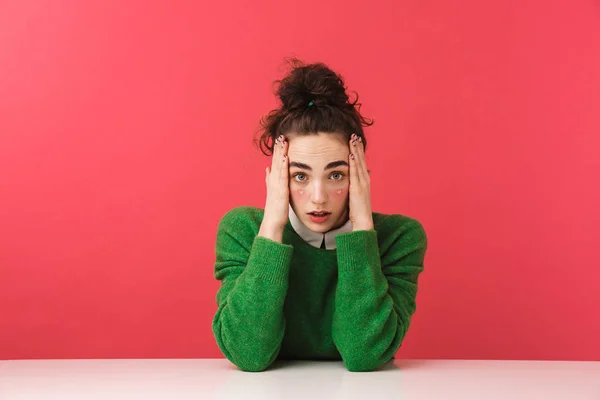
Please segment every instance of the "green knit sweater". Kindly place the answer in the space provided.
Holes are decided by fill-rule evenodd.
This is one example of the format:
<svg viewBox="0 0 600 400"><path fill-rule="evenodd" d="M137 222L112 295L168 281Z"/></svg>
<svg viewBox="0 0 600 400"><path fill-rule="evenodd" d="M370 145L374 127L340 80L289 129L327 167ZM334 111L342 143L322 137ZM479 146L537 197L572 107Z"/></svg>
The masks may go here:
<svg viewBox="0 0 600 400"><path fill-rule="evenodd" d="M257 236L265 210L252 207L237 207L224 215L219 223L216 242L215 278L222 282L216 297L218 308L213 320L212 329L219 347L228 360L244 371L263 371L277 359L342 360L349 371L371 371L392 359L405 336L415 309L418 276L422 271L427 242L423 226L416 220L404 215L372 213L375 229L342 233L335 237L337 249L322 249L311 246L294 231L288 220L281 243Z"/></svg>

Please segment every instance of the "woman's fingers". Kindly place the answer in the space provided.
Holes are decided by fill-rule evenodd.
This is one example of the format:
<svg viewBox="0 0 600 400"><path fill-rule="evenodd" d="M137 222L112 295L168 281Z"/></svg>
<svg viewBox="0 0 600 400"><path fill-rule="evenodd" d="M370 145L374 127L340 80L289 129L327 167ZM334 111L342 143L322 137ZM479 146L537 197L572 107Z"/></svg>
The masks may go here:
<svg viewBox="0 0 600 400"><path fill-rule="evenodd" d="M368 173L366 167L366 163L363 143L361 138L356 135L354 135L353 145L352 146L354 150L355 156L355 160L357 169L357 173L359 181L368 181Z"/></svg>
<svg viewBox="0 0 600 400"><path fill-rule="evenodd" d="M281 167L280 172L280 178L283 184L287 186L289 171L289 160L287 154L288 142L284 139L283 138L282 146L280 166Z"/></svg>
<svg viewBox="0 0 600 400"><path fill-rule="evenodd" d="M284 136L281 135L275 140L273 148L272 157L272 164L270 168L268 168L267 179L272 172L274 178L284 182L287 185L289 170L288 166L289 162L287 155L288 142L286 141Z"/></svg>
<svg viewBox="0 0 600 400"><path fill-rule="evenodd" d="M356 156L356 149L353 142L352 138L349 143L350 150L349 159L350 182L351 185L357 185L359 181L359 177L357 172L358 166Z"/></svg>
<svg viewBox="0 0 600 400"><path fill-rule="evenodd" d="M273 148L272 161L271 171L277 175L274 176L279 176L279 175L281 168L282 160L281 162L282 156L282 146L281 141L282 135L275 140Z"/></svg>
<svg viewBox="0 0 600 400"><path fill-rule="evenodd" d="M288 175L289 173L287 156L286 152L287 144L284 137L280 137L273 143L272 152L272 162L271 166L266 168L267 178L266 176L267 193L263 220L260 227L264 224L270 228L266 230L271 230L281 231L288 220L289 216L289 198ZM281 241L281 237L279 237L278 241Z"/></svg>

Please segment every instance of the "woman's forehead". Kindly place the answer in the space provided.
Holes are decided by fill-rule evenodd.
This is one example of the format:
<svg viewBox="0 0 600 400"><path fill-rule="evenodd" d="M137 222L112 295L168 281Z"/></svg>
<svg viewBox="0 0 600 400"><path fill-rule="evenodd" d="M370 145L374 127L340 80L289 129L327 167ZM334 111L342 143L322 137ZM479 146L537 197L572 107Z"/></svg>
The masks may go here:
<svg viewBox="0 0 600 400"><path fill-rule="evenodd" d="M329 134L314 134L316 135L297 136L289 139L288 155L291 161L297 158L297 161L307 161L329 163L327 162L336 161L341 157L347 159L349 152L348 144L339 135Z"/></svg>

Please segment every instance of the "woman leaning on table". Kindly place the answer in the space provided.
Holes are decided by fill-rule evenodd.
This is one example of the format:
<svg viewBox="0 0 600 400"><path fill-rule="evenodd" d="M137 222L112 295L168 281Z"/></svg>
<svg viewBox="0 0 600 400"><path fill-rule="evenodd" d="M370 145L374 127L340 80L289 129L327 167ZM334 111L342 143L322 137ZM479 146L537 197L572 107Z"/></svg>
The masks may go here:
<svg viewBox="0 0 600 400"><path fill-rule="evenodd" d="M220 220L217 232L215 274L221 285L216 297L218 307L212 327L219 348L230 361L244 371L263 371L277 359L341 360L349 371L372 371L393 358L405 336L414 312L418 277L422 270L428 241L423 226L416 220L405 215L371 212L370 177L365 161L366 139L362 128L373 124L360 115L358 100L350 101L341 77L322 63L308 64L293 59L288 75L278 82L277 94L282 104L261 120L260 150L272 157L271 166L266 168L266 203L264 209L244 206L231 209Z"/></svg>

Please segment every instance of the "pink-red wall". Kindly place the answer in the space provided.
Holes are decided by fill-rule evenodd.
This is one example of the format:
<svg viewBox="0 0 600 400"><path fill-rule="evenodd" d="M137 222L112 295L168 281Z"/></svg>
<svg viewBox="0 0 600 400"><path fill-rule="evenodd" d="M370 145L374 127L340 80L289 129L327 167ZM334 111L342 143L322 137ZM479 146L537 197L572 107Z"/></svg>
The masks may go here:
<svg viewBox="0 0 600 400"><path fill-rule="evenodd" d="M350 89L360 92L364 113L377 119L369 134L368 164L372 172L374 210L412 215L425 225L430 244L413 324L398 356L417 358L467 358L600 360L600 234L600 8L596 1L370 1L244 1L224 2L15 0L0 2L0 358L221 357L210 330L218 284L213 277L215 231L220 216L236 205L264 206L264 167L270 162L251 146L259 117L276 104L270 89L284 57L294 55L309 61L324 61L345 76Z"/></svg>

